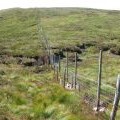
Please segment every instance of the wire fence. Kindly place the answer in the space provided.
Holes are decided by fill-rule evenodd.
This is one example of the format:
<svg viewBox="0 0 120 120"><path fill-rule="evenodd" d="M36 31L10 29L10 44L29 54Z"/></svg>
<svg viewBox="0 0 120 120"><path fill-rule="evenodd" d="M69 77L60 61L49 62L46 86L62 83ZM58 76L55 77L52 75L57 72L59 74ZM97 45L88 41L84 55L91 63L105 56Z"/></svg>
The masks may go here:
<svg viewBox="0 0 120 120"><path fill-rule="evenodd" d="M49 44L48 46L50 47L46 47L46 49L48 52L50 56L50 63L53 64L54 68L54 70L56 74L57 82L59 79L59 83L66 89L71 90L78 90L83 101L87 104L88 104L91 109L96 111L98 106L97 107L97 103L99 100L99 105L100 111L105 112L105 111L109 113L110 113L110 109L113 105L114 98L115 94L115 87L114 87L107 83L102 81L100 84L100 97L98 101L97 91L98 93L98 80L97 76L92 79L93 78L89 77L90 75L92 76L95 74L89 70L89 74L83 73L81 74L78 70L76 74L75 71L78 68L75 68L75 62L76 61L73 62L67 61L68 57L67 55L66 58L67 59L61 60L57 54L57 57L51 49ZM90 61L89 63L94 61L97 65L97 61L99 60L99 57L97 56L91 56L84 58L81 57L81 59L85 61L85 60ZM119 109L120 107L115 105L117 109L118 108ZM77 62L77 66L76 67L78 67L79 62ZM45 41L45 44L47 44L49 43ZM97 70L96 74L98 72ZM75 61L75 57L74 59ZM93 75L91 75L92 73ZM112 118L111 120L113 120ZM50 54L51 53L53 54Z"/></svg>
<svg viewBox="0 0 120 120"><path fill-rule="evenodd" d="M91 71L89 74L90 75L84 75L83 73L77 72L77 75L75 72L75 62L68 62L67 59L69 60L69 58L65 58L64 60L57 61L59 62L55 64L55 71L60 68L59 76L60 84L65 88L69 90L72 90L79 91L81 97L84 102L89 105L90 108L94 110L96 108L98 97L97 99L98 85L97 75L96 79L91 79L93 78L89 77L92 73ZM101 82L100 93L100 102L101 112L103 108L106 112L110 113L110 111L112 108L114 100L115 92L116 92L116 88L109 84L108 84L104 81ZM77 80L75 85L75 83L75 74ZM68 69L68 76L67 74L66 69ZM95 58L99 61L99 57ZM60 61L61 65L59 67L59 63ZM120 107L118 104L118 109L120 109ZM91 57L90 60L92 59ZM76 85L76 89L75 87ZM99 68L99 65L98 66Z"/></svg>
<svg viewBox="0 0 120 120"><path fill-rule="evenodd" d="M39 25L38 27L40 32L42 36L42 38L41 38L47 52L50 58L50 62L53 66L54 70L57 80L65 89L79 91L81 97L86 104L90 104L88 105L92 108L90 109L94 109L97 107L105 108L106 111L110 110L108 108L112 106L113 106L113 104L116 88L112 86L105 81L98 81L102 79L101 76L103 72L101 71L96 70L87 72L82 72L78 70L78 64L80 64L74 56L73 62L70 62L70 61L67 55L66 54L66 59L62 60L58 58L61 56L55 55L55 54L53 50L51 48L50 42L49 42L47 37L46 36L42 26ZM64 42L68 44L69 43L68 41L73 44L78 38L79 36L79 32L78 32L81 27L76 24L72 24L71 22L71 25L65 26L64 34L63 35L62 29L58 29L62 27L62 26L58 24L58 27L54 26L51 27L45 26L45 29L47 29L47 33L53 37L49 38L52 39L53 43L57 45L58 44L54 42L57 40L58 42L59 40L58 45L63 38L64 35L64 40L68 42ZM90 55L86 57L83 56L82 58L80 55L80 59L84 61L86 61L88 62L83 64L89 64L95 62L94 67L98 68L99 67L98 63L99 59L99 56L94 55ZM65 21L72 20L73 16L70 16L64 19L67 20ZM109 72L104 69L103 69L105 73ZM42 24L45 25L44 20ZM118 109L120 108L118 105L118 107L115 105ZM49 21L50 23L51 25L51 21ZM96 72L96 76L94 76L95 74ZM59 18L58 22L60 20ZM53 30L51 29L54 28ZM67 46L69 45L64 45ZM98 77L99 75L99 79Z"/></svg>

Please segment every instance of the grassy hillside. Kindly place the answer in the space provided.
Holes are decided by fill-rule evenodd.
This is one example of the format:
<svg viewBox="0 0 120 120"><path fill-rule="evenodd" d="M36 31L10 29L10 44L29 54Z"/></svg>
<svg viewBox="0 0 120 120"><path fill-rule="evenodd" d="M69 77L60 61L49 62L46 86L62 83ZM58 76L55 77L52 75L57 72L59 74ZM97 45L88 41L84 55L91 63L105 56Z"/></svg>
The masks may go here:
<svg viewBox="0 0 120 120"><path fill-rule="evenodd" d="M120 11L111 11L88 9L72 8L68 8L36 9L27 9L13 8L15 9L1 10L0 13L0 116L2 120L6 119L15 120L81 120L94 120L98 119L96 115L93 115L87 107L87 106L82 103L80 96L74 92L67 91L60 87L56 82L53 77L53 72L48 70L46 67L44 68L36 66L26 67L24 63L34 60L34 56L40 56L44 54L43 34L45 34L45 36L49 41L51 47L55 51L62 48L64 52L66 47L70 51L78 50L80 52L79 56L81 60L78 64L78 73L83 74L91 79L97 80L98 68L98 57L99 49L103 48L104 51L103 56L103 63L102 82L106 83L105 89L110 88L115 89L116 79L117 76L120 72L120 31ZM69 61L69 69L72 70L74 63ZM100 115L102 120L104 119L107 120L108 116L104 117ZM82 51L81 46L82 48L84 44L86 48ZM119 120L120 113L118 111L117 117ZM22 59L22 64L18 64L20 59ZM69 52L69 56L73 55L73 53ZM41 33L41 26L44 29ZM65 63L63 58L62 64Z"/></svg>
<svg viewBox="0 0 120 120"><path fill-rule="evenodd" d="M64 87L60 87L54 80L53 76L53 72L47 71L47 70L42 72L42 73L37 74L33 71L35 71L35 67L28 68L15 64L3 65L5 64L0 64L1 68L0 69L0 120L86 120L96 120L97 116L93 115L91 111L90 113L89 109L87 110L87 106L86 105L85 107L80 98L80 96L77 96L75 92L71 91L67 91L62 88Z"/></svg>
<svg viewBox="0 0 120 120"><path fill-rule="evenodd" d="M44 52L44 46L42 41L43 37L40 35L45 34L45 36L49 41L51 47L63 49L62 48L70 47L72 49L77 46L78 49L84 43L86 48L87 48L83 54L80 54L80 57L86 58L80 66L80 72L88 75L92 75L89 77L96 79L98 70L98 61L94 57L89 60L89 56L98 56L99 52L99 48L103 48L106 52L104 53L103 62L104 62L103 67L103 79L110 83L116 79L117 74L119 74L120 61L119 57L120 51L120 11L112 11L98 10L90 9L68 8L62 8L56 9L58 8L48 9L21 9L18 8L14 9L4 10L0 11L0 50L1 50L0 54L21 55L27 56L31 56L42 55ZM118 54L118 57L112 54L108 54L108 50L112 50ZM43 32L38 28L43 28Z"/></svg>
<svg viewBox="0 0 120 120"><path fill-rule="evenodd" d="M64 47L78 45L84 42L85 43L89 41L96 42L97 47L98 46L112 46L112 47L117 45L119 48L120 42L120 12L118 11L107 11L99 10L70 8L48 9L16 9L18 8L14 9L4 10L0 11L0 45L1 53L17 54L30 55L30 56L39 55L43 53L41 50L42 45L41 42L41 33L40 31L38 36L38 24L43 27L43 29L47 37L50 41L51 46L57 47L55 46Z"/></svg>

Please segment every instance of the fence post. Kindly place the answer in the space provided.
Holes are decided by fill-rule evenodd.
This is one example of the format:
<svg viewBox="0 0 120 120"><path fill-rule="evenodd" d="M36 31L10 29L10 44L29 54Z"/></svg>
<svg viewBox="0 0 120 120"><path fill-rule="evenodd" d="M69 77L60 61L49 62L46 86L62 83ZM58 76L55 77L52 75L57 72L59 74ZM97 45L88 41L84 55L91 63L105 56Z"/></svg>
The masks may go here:
<svg viewBox="0 0 120 120"><path fill-rule="evenodd" d="M59 74L61 70L61 56L59 54Z"/></svg>
<svg viewBox="0 0 120 120"><path fill-rule="evenodd" d="M50 70L52 67L52 62L51 61L52 53L49 57L49 62Z"/></svg>
<svg viewBox="0 0 120 120"><path fill-rule="evenodd" d="M116 86L116 91L114 99L113 108L110 116L110 120L115 120L116 115L118 108L120 96L120 75L118 75Z"/></svg>
<svg viewBox="0 0 120 120"><path fill-rule="evenodd" d="M74 85L76 86L74 86L76 90L77 77L77 51L75 54L75 81Z"/></svg>
<svg viewBox="0 0 120 120"><path fill-rule="evenodd" d="M100 100L101 86L101 77L102 73L101 75L102 71L102 50L100 50L99 59L99 67L98 80L98 84L97 97L97 111L99 111L100 104Z"/></svg>
<svg viewBox="0 0 120 120"><path fill-rule="evenodd" d="M68 83L68 52L67 50L66 57L66 79Z"/></svg>
<svg viewBox="0 0 120 120"><path fill-rule="evenodd" d="M53 55L53 64L54 74L55 76L55 55Z"/></svg>
<svg viewBox="0 0 120 120"><path fill-rule="evenodd" d="M65 67L64 73L63 84L64 88L65 88L66 76L66 69Z"/></svg>
<svg viewBox="0 0 120 120"><path fill-rule="evenodd" d="M74 82L74 78L72 74L72 81L71 86L73 89Z"/></svg>
<svg viewBox="0 0 120 120"><path fill-rule="evenodd" d="M51 68L51 52L49 47L49 51L48 60L48 64L50 70Z"/></svg>
<svg viewBox="0 0 120 120"><path fill-rule="evenodd" d="M56 66L57 70L57 82L59 78L59 70L58 66Z"/></svg>

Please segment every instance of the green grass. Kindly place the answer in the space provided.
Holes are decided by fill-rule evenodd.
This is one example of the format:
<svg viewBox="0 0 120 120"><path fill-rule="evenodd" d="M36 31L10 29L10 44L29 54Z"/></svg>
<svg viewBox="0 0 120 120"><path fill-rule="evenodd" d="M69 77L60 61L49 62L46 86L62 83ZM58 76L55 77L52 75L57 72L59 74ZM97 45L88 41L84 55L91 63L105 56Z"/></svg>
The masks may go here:
<svg viewBox="0 0 120 120"><path fill-rule="evenodd" d="M21 119L26 120L79 120L95 120L98 118L90 113L84 104L82 104L81 98L77 96L74 92L70 92L65 90L56 83L53 78L53 73L48 70L38 74L35 73L35 71L40 68L32 67L25 67L18 65L16 60L12 57L13 55L34 56L43 55L45 51L44 50L44 46L41 39L41 33L38 32L38 22L42 26L51 46L61 48L70 47L74 47L83 43L87 44L90 43L95 45L87 48L84 53L78 56L84 60L79 64L78 71L79 74L83 74L93 80L97 80L98 75L98 56L100 47L104 48L108 48L118 50L120 47L120 12L118 11L95 10L91 9L68 8L64 8L42 9L27 9L13 8L15 9L1 10L0 13L0 55L11 55L5 60L6 64L0 63L0 117L6 117L10 119L21 120ZM106 86L102 86L103 89L106 89L106 93L108 93L115 90L115 87L117 76L120 72L120 56L111 54L107 51L103 53L103 63L102 82L106 83ZM117 119L119 119L120 114L118 110ZM104 115L104 119L108 120L108 115L106 119ZM97 56L97 59L93 57L90 56ZM30 60L26 58L23 61ZM70 67L71 70L74 67Z"/></svg>
<svg viewBox="0 0 120 120"><path fill-rule="evenodd" d="M69 8L55 9L56 8L50 9L23 9L18 8L14 9L4 10L0 11L0 23L1 30L0 28L0 43L1 55L2 53L11 54L17 54L29 56L33 56L42 54L43 52L41 48L43 47L41 40L38 35L38 22L43 28L50 42L51 46L58 46L60 47L73 46L77 44L80 44L84 42L93 41L97 42L98 46L100 44L104 45L105 44L115 44L119 46L119 42L120 36L119 32L120 30L119 23L120 25L120 12L118 11L110 11L86 9Z"/></svg>
<svg viewBox="0 0 120 120"><path fill-rule="evenodd" d="M4 118L5 119L22 120L20 119L27 120L47 120L45 119L54 120L85 120L83 119L92 120L96 120L96 116L92 116L89 112L84 106L79 96L76 95L75 92L72 92L64 90L63 87L59 86L58 83L55 82L53 78L53 72L49 72L45 71L43 73L39 74L34 73L33 70L35 68L30 68L28 69L18 65L13 64L7 65L0 64L2 66L0 70L1 71L5 71L3 72L5 73L0 75L0 83L1 87L0 92L0 119ZM88 116L84 116L87 112Z"/></svg>

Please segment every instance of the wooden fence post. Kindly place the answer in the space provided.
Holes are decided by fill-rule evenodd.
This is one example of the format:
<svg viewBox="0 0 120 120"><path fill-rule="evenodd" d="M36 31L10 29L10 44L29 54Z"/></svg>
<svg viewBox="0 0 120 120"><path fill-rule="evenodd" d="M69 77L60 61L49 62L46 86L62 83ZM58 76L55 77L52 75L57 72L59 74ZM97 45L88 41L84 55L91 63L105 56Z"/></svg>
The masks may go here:
<svg viewBox="0 0 120 120"><path fill-rule="evenodd" d="M77 77L77 51L75 54L75 80L74 83L75 81L74 85L76 86L74 86L76 90Z"/></svg>
<svg viewBox="0 0 120 120"><path fill-rule="evenodd" d="M53 55L53 64L54 74L55 76L55 55Z"/></svg>
<svg viewBox="0 0 120 120"><path fill-rule="evenodd" d="M56 66L57 70L56 73L57 71L57 82L59 78L59 70L58 66Z"/></svg>
<svg viewBox="0 0 120 120"><path fill-rule="evenodd" d="M97 111L99 111L100 104L100 100L101 86L101 77L102 73L101 75L102 71L102 50L100 50L99 59L99 67L98 80L98 84L97 97Z"/></svg>
<svg viewBox="0 0 120 120"><path fill-rule="evenodd" d="M65 67L64 73L63 84L64 88L65 88L66 76L66 69Z"/></svg>
<svg viewBox="0 0 120 120"><path fill-rule="evenodd" d="M72 74L72 81L71 86L73 89L74 83L74 78Z"/></svg>
<svg viewBox="0 0 120 120"><path fill-rule="evenodd" d="M61 70L61 56L59 54L59 74Z"/></svg>
<svg viewBox="0 0 120 120"><path fill-rule="evenodd" d="M48 62L49 69L51 69L51 53L50 49L49 49Z"/></svg>
<svg viewBox="0 0 120 120"><path fill-rule="evenodd" d="M66 57L66 79L68 83L68 52L67 50Z"/></svg>
<svg viewBox="0 0 120 120"><path fill-rule="evenodd" d="M116 85L116 91L114 99L113 108L110 116L110 120L115 120L116 115L118 108L120 97L120 75L118 75L118 77Z"/></svg>

